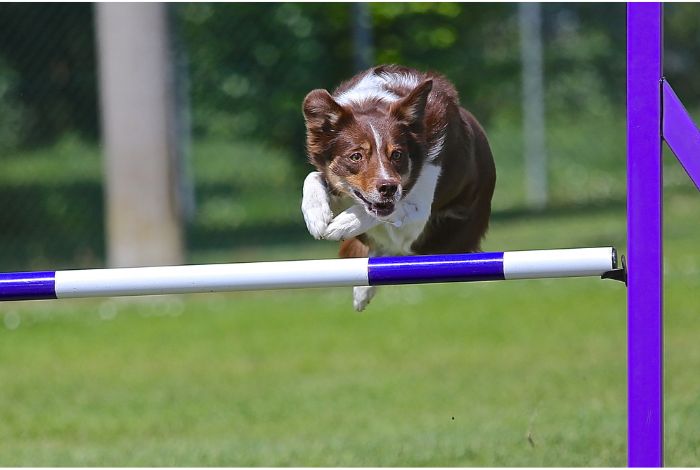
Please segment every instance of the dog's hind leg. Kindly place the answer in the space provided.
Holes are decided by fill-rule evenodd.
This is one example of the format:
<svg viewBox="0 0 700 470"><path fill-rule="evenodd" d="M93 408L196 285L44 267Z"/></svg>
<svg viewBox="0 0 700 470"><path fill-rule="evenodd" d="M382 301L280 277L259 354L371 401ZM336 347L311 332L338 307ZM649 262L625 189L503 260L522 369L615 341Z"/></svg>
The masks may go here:
<svg viewBox="0 0 700 470"><path fill-rule="evenodd" d="M368 257L370 249L369 247L361 238L365 237L354 237L344 241L340 243L339 254L338 252L340 258L361 258Z"/></svg>

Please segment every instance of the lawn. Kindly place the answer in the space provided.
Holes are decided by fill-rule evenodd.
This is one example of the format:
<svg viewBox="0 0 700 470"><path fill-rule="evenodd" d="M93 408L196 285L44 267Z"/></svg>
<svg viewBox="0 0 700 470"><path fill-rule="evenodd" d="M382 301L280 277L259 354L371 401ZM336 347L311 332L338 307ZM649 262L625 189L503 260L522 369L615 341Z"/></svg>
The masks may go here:
<svg viewBox="0 0 700 470"><path fill-rule="evenodd" d="M620 283L587 278L447 285L384 287L364 314L352 312L350 289L334 289L2 304L0 308L0 466L621 466L626 464L626 291ZM492 225L483 249L504 250L613 245L625 253L624 120L603 115L556 123L550 130L552 206L545 213L524 210L519 127L498 121L489 129L499 170ZM221 262L334 257L335 243L310 241L299 216L299 172L285 152L257 144L208 141L194 143L192 161L198 209L188 229L189 262ZM55 147L5 157L0 178L1 200L22 202L0 212L0 262L7 270L101 265L102 236L99 148L68 138ZM672 466L699 465L700 415L700 307L692 293L700 290L699 196L672 158L666 157L665 329L666 347L666 463ZM593 142L576 136L601 135Z"/></svg>
<svg viewBox="0 0 700 470"><path fill-rule="evenodd" d="M625 288L619 283L589 278L383 288L364 314L352 312L349 288L120 299L15 303L0 306L4 327L0 327L0 466L368 466L621 466L626 464L626 343ZM676 466L699 464L700 369L700 307L692 293L700 290L700 237L697 231L700 197L687 184L679 183L667 192L666 211L666 464ZM495 217L485 249L520 249L615 244L624 252L624 205L604 203L534 214L507 210ZM333 255L333 244L313 241L287 250L288 258ZM257 256L243 251L229 256L237 260ZM667 181L683 181L673 169ZM281 258L282 249L266 255Z"/></svg>

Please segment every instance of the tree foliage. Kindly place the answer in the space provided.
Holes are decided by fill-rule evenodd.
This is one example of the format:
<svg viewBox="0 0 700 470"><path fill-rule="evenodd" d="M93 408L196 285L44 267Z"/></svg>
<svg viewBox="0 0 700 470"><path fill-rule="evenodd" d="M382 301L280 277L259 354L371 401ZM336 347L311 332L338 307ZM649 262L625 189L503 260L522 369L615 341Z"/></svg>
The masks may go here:
<svg viewBox="0 0 700 470"><path fill-rule="evenodd" d="M299 104L307 92L317 87L330 89L353 73L352 8L344 3L247 3L225 4L192 3L172 5L172 29L186 56L194 136L230 139L258 139L301 150L303 128ZM95 40L92 6L81 4L1 4L0 9L0 104L4 112L0 120L0 146L50 142L67 132L95 138L99 131ZM442 72L455 82L464 103L486 122L495 116L518 119L520 106L520 71L516 4L420 3L371 3L370 7L376 63L398 63ZM625 36L625 8L623 4L565 4L543 4L547 101L548 112L556 114L574 109L620 109L624 102ZM700 71L700 9L697 5L677 4L666 6L666 68L680 94L691 98L700 96L700 82L694 79Z"/></svg>
<svg viewBox="0 0 700 470"><path fill-rule="evenodd" d="M18 144L33 145L49 143L66 133L78 133L89 138L95 138L98 130L95 46L92 8L91 4L32 4L2 3L0 7L0 105L2 112L0 119L0 148L7 147L11 140Z"/></svg>

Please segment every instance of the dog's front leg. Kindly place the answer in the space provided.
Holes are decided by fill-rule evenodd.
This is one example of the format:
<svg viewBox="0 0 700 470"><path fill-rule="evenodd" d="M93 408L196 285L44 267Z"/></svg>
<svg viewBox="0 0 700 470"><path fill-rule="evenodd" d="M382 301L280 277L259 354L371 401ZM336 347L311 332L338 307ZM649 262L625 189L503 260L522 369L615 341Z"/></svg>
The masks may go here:
<svg viewBox="0 0 700 470"><path fill-rule="evenodd" d="M333 214L330 205L330 198L327 187L321 172L311 172L305 179L303 186L303 194L301 208L308 231L314 238L319 239L323 238L323 235L333 218Z"/></svg>
<svg viewBox="0 0 700 470"><path fill-rule="evenodd" d="M331 240L341 240L350 238L361 234L378 225L381 222L366 212L364 208L358 205L354 205L336 216L328 226L323 234L323 238Z"/></svg>

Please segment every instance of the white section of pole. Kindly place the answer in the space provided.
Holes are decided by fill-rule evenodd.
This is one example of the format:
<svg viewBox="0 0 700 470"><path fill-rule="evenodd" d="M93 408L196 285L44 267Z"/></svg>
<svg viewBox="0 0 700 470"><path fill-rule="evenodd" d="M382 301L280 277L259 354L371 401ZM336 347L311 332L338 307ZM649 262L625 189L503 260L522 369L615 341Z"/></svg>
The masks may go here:
<svg viewBox="0 0 700 470"><path fill-rule="evenodd" d="M356 286L368 285L368 258L352 258L350 259L338 259L199 265L59 271L55 273L55 289L57 298L70 298L112 296L127 296L161 294L279 289L313 287Z"/></svg>
<svg viewBox="0 0 700 470"><path fill-rule="evenodd" d="M541 8L539 3L519 3L519 14L520 44L522 67L523 121L524 155L526 174L526 194L528 206L538 209L544 208L548 203L548 169L545 134L544 87L543 57L541 31Z"/></svg>
<svg viewBox="0 0 700 470"><path fill-rule="evenodd" d="M185 293L343 286L361 286L369 284L370 271L387 269L382 263L373 264L371 269L367 258L314 260L156 267L56 271L55 276L55 290L57 298L67 298ZM615 253L613 247L589 248L504 252L502 267L505 279L601 276L615 267ZM398 257L407 279L412 279L413 270L424 261L421 257ZM454 265L461 263L470 264L469 255L454 255ZM448 262L451 255L444 255ZM479 273L473 272L478 279ZM494 266L488 266L490 272Z"/></svg>
<svg viewBox="0 0 700 470"><path fill-rule="evenodd" d="M518 279L564 277L599 276L613 269L614 257L614 250L611 246L601 248L589 248L504 252L503 263L504 279Z"/></svg>

